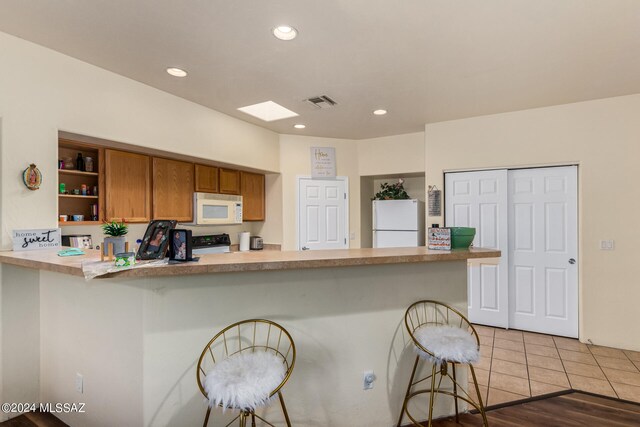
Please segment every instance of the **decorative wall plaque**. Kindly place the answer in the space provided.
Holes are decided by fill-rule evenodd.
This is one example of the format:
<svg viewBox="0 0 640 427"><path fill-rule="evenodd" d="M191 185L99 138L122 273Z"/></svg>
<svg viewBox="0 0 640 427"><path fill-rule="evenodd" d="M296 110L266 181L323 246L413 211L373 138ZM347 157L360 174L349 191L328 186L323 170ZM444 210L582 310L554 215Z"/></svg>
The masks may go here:
<svg viewBox="0 0 640 427"><path fill-rule="evenodd" d="M442 216L441 201L441 191L437 189L435 185L433 186L429 186L428 195L428 212L429 216Z"/></svg>
<svg viewBox="0 0 640 427"><path fill-rule="evenodd" d="M55 228L51 229L37 229L13 230L13 251L26 251L44 249L59 248L61 245L61 232L60 228Z"/></svg>
<svg viewBox="0 0 640 427"><path fill-rule="evenodd" d="M336 153L334 147L310 147L311 167L311 174L312 178L336 178Z"/></svg>
<svg viewBox="0 0 640 427"><path fill-rule="evenodd" d="M33 191L38 190L42 182L42 175L40 171L35 164L31 164L28 168L24 170L23 175L23 181L25 185L28 189Z"/></svg>

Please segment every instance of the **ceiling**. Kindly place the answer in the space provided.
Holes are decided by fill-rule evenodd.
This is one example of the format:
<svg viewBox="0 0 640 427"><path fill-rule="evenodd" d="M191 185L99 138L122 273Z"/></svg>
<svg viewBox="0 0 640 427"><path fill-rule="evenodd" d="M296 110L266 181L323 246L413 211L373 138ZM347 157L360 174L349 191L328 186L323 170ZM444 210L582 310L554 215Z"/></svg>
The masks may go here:
<svg viewBox="0 0 640 427"><path fill-rule="evenodd" d="M640 1L636 0L302 0L192 0L170 1L146 0L3 0L0 4L0 31L7 32L238 118L281 133L359 139L421 131L427 123L636 93L640 93ZM240 112L236 108L270 100L299 113L300 117L266 123ZM284 23L300 30L297 39L287 42L277 40L269 30ZM315 95L328 95L339 104L332 109L320 110L302 101ZM167 75L167 66L188 69L188 77L180 79ZM372 116L372 110L382 108L390 112L384 116ZM306 130L293 129L294 123L305 123Z"/></svg>

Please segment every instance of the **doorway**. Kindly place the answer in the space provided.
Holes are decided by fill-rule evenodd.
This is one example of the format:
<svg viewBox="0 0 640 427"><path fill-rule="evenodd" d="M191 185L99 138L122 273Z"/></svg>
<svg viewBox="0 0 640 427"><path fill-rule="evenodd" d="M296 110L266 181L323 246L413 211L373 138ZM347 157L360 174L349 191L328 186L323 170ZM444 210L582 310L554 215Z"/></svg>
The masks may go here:
<svg viewBox="0 0 640 427"><path fill-rule="evenodd" d="M503 256L498 260L481 260L469 263L468 282L470 321L482 324L573 337L578 337L578 219L577 166L565 166L508 170L506 169L445 174L445 222L447 226L464 226L475 227L477 231L473 246L500 249Z"/></svg>
<svg viewBox="0 0 640 427"><path fill-rule="evenodd" d="M297 246L298 250L347 249L349 239L349 210L348 177L337 177L333 179L314 179L310 177L298 177L297 184L297 223L298 237Z"/></svg>

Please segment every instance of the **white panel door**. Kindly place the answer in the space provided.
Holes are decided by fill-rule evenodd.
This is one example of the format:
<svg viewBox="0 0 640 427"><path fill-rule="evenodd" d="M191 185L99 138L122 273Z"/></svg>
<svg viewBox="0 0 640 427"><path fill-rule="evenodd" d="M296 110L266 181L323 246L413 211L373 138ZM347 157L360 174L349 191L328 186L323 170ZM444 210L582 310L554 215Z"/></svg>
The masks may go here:
<svg viewBox="0 0 640 427"><path fill-rule="evenodd" d="M450 227L459 226L476 228L476 235L472 245L478 247L498 249L502 251L502 257L498 259L480 259L469 262L468 275L468 316L472 322L486 325L509 328L508 269L508 210L507 169L475 172L449 173L445 174L445 224Z"/></svg>
<svg viewBox="0 0 640 427"><path fill-rule="evenodd" d="M329 179L325 180L306 178L299 178L298 183L298 248L305 250L330 249L342 249L348 247L347 240L348 231L347 227L348 221L346 183L344 179Z"/></svg>
<svg viewBox="0 0 640 427"><path fill-rule="evenodd" d="M577 215L577 166L514 170L509 171L509 242L510 324L513 328L578 338L578 247L577 234L578 230Z"/></svg>

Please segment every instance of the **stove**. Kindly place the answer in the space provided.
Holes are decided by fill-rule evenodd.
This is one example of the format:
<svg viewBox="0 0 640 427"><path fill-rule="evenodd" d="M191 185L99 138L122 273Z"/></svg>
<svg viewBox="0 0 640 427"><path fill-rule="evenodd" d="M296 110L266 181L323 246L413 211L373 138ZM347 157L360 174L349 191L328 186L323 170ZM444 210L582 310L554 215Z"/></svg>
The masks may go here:
<svg viewBox="0 0 640 427"><path fill-rule="evenodd" d="M224 234L195 236L192 237L192 254L196 255L218 253L226 253L230 252L230 243L231 245L229 234Z"/></svg>

